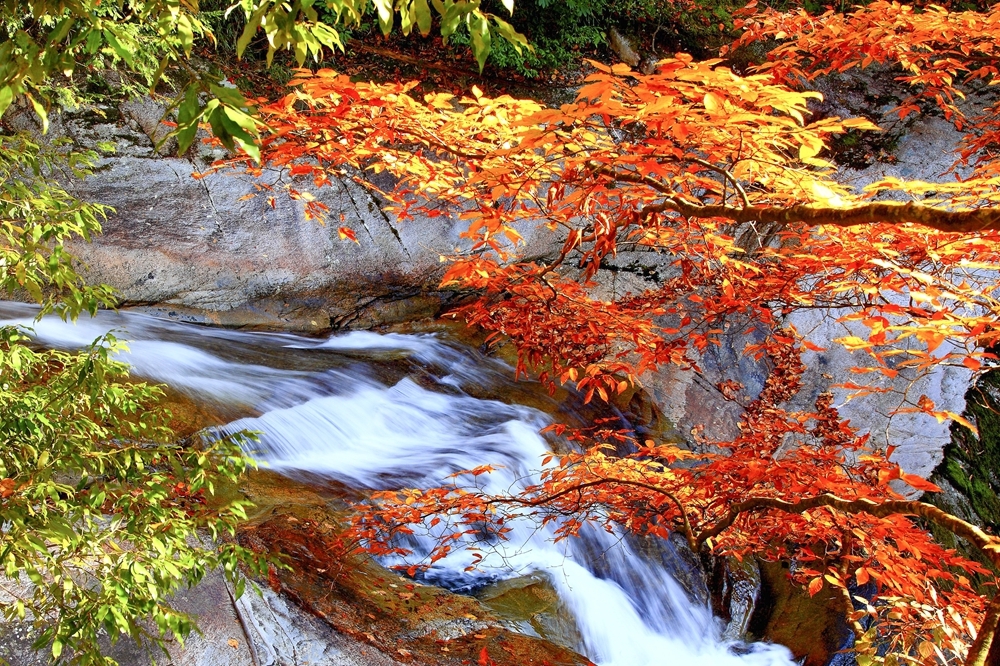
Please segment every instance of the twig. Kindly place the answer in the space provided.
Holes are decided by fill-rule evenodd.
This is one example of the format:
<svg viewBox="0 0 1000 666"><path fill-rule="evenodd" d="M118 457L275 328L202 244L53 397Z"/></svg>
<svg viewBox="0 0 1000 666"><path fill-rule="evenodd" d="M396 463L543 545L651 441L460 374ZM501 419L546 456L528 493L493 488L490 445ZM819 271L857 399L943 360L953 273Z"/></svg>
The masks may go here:
<svg viewBox="0 0 1000 666"><path fill-rule="evenodd" d="M231 601L232 605L245 637L250 654L253 666L261 666L248 625L239 607L234 593L230 588L228 579L224 578L224 585Z"/></svg>

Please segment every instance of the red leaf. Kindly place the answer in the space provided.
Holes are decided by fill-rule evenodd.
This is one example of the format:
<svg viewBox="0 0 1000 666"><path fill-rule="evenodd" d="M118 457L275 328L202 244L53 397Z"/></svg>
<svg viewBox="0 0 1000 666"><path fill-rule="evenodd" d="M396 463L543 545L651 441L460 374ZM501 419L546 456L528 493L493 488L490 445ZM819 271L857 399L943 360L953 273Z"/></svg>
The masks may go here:
<svg viewBox="0 0 1000 666"><path fill-rule="evenodd" d="M903 472L900 472L899 478L917 490L931 492L941 492L941 489L933 483L921 477Z"/></svg>
<svg viewBox="0 0 1000 666"><path fill-rule="evenodd" d="M347 239L359 244L355 232L351 229L347 227L339 227L338 232L341 240Z"/></svg>

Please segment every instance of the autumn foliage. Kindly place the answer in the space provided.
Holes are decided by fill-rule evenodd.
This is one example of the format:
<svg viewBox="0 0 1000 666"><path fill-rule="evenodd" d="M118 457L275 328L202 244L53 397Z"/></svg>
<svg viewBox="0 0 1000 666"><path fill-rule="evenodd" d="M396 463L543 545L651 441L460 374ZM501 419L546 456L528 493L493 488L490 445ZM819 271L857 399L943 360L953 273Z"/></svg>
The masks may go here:
<svg viewBox="0 0 1000 666"><path fill-rule="evenodd" d="M376 507L358 516L355 527L375 550L392 548L391 531L446 519L457 534L474 532L528 505L570 537L587 521L614 523L644 534L681 533L694 550L795 560L795 578L812 593L827 585L840 590L866 659L875 660L878 643L919 663L984 663L998 612L969 580L991 572L932 541L927 523L950 529L983 550L987 560L1000 567L1000 541L945 513L897 493L937 489L892 463L892 446L876 445L840 417L828 392L807 408L791 406L802 385L804 351L817 347L786 321L798 309L821 309L856 331L837 342L867 357L855 376L834 379L861 400L903 372L919 374L949 363L981 372L993 362L1000 315L996 278L1000 262L1000 167L996 105L979 89L995 82L1000 10L958 12L877 2L844 13L746 8L739 45L767 39L778 45L754 72L738 76L721 60L698 62L683 54L661 61L652 75L597 64L573 103L550 109L528 100L420 92L419 83L357 83L329 70L297 72L288 96L260 107L271 132L263 141L263 161L321 185L368 170L393 174L398 186L386 193L398 216L456 214L467 222L468 251L450 258L442 284L469 296L454 315L517 347L518 372L607 401L642 384L642 374L671 364L698 373L701 356L733 321L756 331L742 351L765 362L771 373L758 395L730 382L719 389L745 407L733 441L695 441L683 448L600 426L579 431L553 427L577 447L541 463L541 483L516 496L486 496L476 491L474 475L438 489L383 493ZM812 118L808 84L816 75L874 64L894 70L913 95L897 109L900 117L936 106L969 135L955 162L970 165L964 180L951 173L935 184L884 179L859 192L839 183L827 149L836 134L879 130L869 119ZM653 253L662 268L656 285L640 293L610 294L595 281L601 268L623 251ZM961 419L924 397L906 396L899 408L940 420ZM848 586L873 586L874 595L855 597ZM972 90L982 104L958 104ZM322 206L310 201L309 212L321 217Z"/></svg>

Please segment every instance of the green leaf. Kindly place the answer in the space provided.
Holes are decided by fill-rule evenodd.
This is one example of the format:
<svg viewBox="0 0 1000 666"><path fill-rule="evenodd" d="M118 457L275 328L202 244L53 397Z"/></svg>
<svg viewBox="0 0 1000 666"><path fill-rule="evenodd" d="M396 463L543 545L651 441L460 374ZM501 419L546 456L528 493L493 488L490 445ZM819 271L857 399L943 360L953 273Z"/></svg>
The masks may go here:
<svg viewBox="0 0 1000 666"><path fill-rule="evenodd" d="M176 30L181 44L182 50L186 55L190 55L194 40L194 30L190 18L185 14L181 14L176 21Z"/></svg>
<svg viewBox="0 0 1000 666"><path fill-rule="evenodd" d="M48 123L47 112L43 105L30 94L26 94L26 96L29 100L36 114L40 120L42 125L42 133L45 134L48 130Z"/></svg>
<svg viewBox="0 0 1000 666"><path fill-rule="evenodd" d="M532 47L525 36L514 29L512 25L494 15L491 17L495 24L497 33L504 39L509 42L518 54L522 53L522 47L526 47L529 51L533 51Z"/></svg>
<svg viewBox="0 0 1000 666"><path fill-rule="evenodd" d="M428 35L432 25L432 15L427 0L413 0L413 9L415 14L417 26L422 36Z"/></svg>
<svg viewBox="0 0 1000 666"><path fill-rule="evenodd" d="M343 51L344 47L339 32L324 23L317 23L313 28L313 32L319 42L332 50L337 49Z"/></svg>
<svg viewBox="0 0 1000 666"><path fill-rule="evenodd" d="M177 128L174 133L178 143L178 154L182 155L188 150L196 135L198 128L198 121L201 116L198 100L199 90L197 86L192 83L185 91L185 97L178 109Z"/></svg>
<svg viewBox="0 0 1000 666"><path fill-rule="evenodd" d="M161 80L167 66L171 59L171 54L168 54L163 57L160 62L158 68L151 79L149 90L152 95L154 90Z"/></svg>
<svg viewBox="0 0 1000 666"><path fill-rule="evenodd" d="M133 66L134 61L132 52L123 45L115 34L109 29L105 29L103 33L105 40L112 49L124 62L130 66Z"/></svg>
<svg viewBox="0 0 1000 666"><path fill-rule="evenodd" d="M454 3L449 0L445 0L445 10L443 13L441 21L441 33L443 41L446 45L448 39L457 29L462 19L466 14L465 8L465 3Z"/></svg>
<svg viewBox="0 0 1000 666"><path fill-rule="evenodd" d="M260 26L268 8L268 3L264 3L249 17L242 33L237 42L236 49L237 57L241 57Z"/></svg>
<svg viewBox="0 0 1000 666"><path fill-rule="evenodd" d="M75 23L75 19L71 17L67 17L60 21L50 33L47 39L47 48L53 48L68 35L70 30Z"/></svg>
<svg viewBox="0 0 1000 666"><path fill-rule="evenodd" d="M400 11L401 25L401 32L405 35L409 35L411 29L415 22L415 14L412 1L402 6Z"/></svg>
<svg viewBox="0 0 1000 666"><path fill-rule="evenodd" d="M13 89L10 85L0 88L0 115L1 117L13 100Z"/></svg>
<svg viewBox="0 0 1000 666"><path fill-rule="evenodd" d="M488 20L482 13L477 10L469 16L469 28L472 39L472 48L474 56L479 66L479 71L482 72L490 51L491 45L491 37Z"/></svg>
<svg viewBox="0 0 1000 666"><path fill-rule="evenodd" d="M384 35L388 35L392 28L394 11L392 3L392 0L374 0L374 4L377 10L380 27Z"/></svg>

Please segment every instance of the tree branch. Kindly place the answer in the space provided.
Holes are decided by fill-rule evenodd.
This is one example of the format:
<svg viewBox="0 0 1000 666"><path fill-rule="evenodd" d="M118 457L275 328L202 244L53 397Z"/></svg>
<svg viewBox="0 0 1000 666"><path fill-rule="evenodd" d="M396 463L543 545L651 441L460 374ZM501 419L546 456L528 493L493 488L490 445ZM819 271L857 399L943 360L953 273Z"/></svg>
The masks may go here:
<svg viewBox="0 0 1000 666"><path fill-rule="evenodd" d="M1000 540L985 533L978 527L927 503L907 500L877 502L867 499L847 500L828 493L794 502L789 502L775 498L753 498L734 504L724 518L713 526L702 531L696 536L696 543L700 547L710 539L716 537L730 527L740 515L758 510L775 509L791 513L802 513L816 508L827 507L851 514L865 513L880 518L892 515L915 515L934 523L967 540L983 552L994 566L1000 568Z"/></svg>
<svg viewBox="0 0 1000 666"><path fill-rule="evenodd" d="M897 224L912 223L946 232L974 232L988 230L1000 230L1000 208L991 207L969 210L950 210L932 207L912 202L875 202L842 208L800 204L788 206L759 206L741 207L719 204L699 204L671 198L660 203L643 207L639 213L644 216L654 213L672 211L691 218L724 218L740 224L759 222L783 224L803 224L808 226L829 225L846 227L860 225L882 223Z"/></svg>
<svg viewBox="0 0 1000 666"><path fill-rule="evenodd" d="M991 646L995 639L1000 619L1000 594L995 594L993 599L987 608L986 613L975 640L970 648L965 661L965 666L986 666L990 663L989 658L991 650Z"/></svg>
<svg viewBox="0 0 1000 666"><path fill-rule="evenodd" d="M646 482L602 477L597 480L576 484L552 494L540 496L533 499L525 499L514 497L505 497L485 501L489 504L496 504L507 503L528 506L539 506L551 503L557 499L571 493L598 486L617 484L642 488L664 496L676 506L681 517L686 541L692 552L697 553L699 543L695 538L694 532L685 508L678 498L671 492Z"/></svg>

